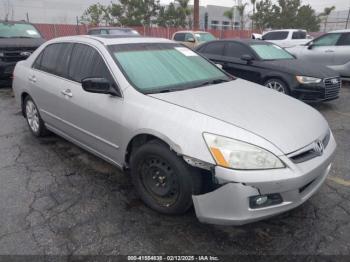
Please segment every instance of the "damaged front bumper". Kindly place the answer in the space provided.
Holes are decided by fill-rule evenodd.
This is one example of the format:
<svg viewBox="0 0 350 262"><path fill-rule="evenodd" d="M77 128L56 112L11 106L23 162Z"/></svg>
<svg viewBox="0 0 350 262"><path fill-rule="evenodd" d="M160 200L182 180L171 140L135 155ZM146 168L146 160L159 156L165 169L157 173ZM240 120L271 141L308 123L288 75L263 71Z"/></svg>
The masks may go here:
<svg viewBox="0 0 350 262"><path fill-rule="evenodd" d="M215 177L220 185L219 188L206 194L193 196L194 207L197 216L200 221L204 223L223 225L241 225L253 222L285 212L302 204L314 194L322 185L330 171L336 147L336 144L332 134L330 141L323 155L302 163L294 164L288 157L280 158L287 164L287 168L274 170L250 171L242 171L229 169L215 166ZM259 207L252 207L250 201L251 197L271 195L280 195L281 201L267 206Z"/></svg>

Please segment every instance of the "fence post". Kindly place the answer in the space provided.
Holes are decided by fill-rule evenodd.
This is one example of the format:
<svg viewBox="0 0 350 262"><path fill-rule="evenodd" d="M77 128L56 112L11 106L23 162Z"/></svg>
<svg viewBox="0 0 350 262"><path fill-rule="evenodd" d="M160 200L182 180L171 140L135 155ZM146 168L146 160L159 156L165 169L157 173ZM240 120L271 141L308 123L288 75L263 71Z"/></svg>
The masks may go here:
<svg viewBox="0 0 350 262"><path fill-rule="evenodd" d="M57 33L56 24L52 25L54 26L54 37L56 38L57 37Z"/></svg>

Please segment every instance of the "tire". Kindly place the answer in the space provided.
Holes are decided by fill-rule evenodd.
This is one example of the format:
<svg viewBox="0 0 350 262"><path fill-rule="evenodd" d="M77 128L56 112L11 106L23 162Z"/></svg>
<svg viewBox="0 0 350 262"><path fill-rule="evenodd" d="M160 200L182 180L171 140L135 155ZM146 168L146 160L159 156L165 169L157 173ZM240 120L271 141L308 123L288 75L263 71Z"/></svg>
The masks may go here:
<svg viewBox="0 0 350 262"><path fill-rule="evenodd" d="M48 130L47 130L43 121L41 117L38 109L32 98L29 96L27 96L24 101L24 110L27 123L32 134L37 137L43 137L47 135L48 134Z"/></svg>
<svg viewBox="0 0 350 262"><path fill-rule="evenodd" d="M165 214L181 214L186 212L193 204L192 195L200 192L202 181L198 170L190 166L174 152L170 150L168 146L158 140L154 140L143 145L132 154L130 164L133 183L139 195L146 205L159 212Z"/></svg>
<svg viewBox="0 0 350 262"><path fill-rule="evenodd" d="M265 86L269 88L278 92L283 93L287 95L291 94L290 93L288 85L283 81L279 79L275 78L267 80L264 85Z"/></svg>

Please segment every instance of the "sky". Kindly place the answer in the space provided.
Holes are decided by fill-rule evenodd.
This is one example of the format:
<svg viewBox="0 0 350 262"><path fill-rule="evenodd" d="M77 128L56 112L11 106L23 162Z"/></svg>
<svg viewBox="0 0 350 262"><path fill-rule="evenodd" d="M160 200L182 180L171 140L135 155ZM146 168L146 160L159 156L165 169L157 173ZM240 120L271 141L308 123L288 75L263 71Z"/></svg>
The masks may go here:
<svg viewBox="0 0 350 262"><path fill-rule="evenodd" d="M304 4L310 4L317 11L323 11L324 7L329 7L333 5L336 6L336 10L340 11L341 10L346 10L350 8L350 0L302 0L303 5ZM234 2L234 0L200 0L200 4L203 5L215 5L228 6L232 6ZM161 0L159 1L163 4L167 4L173 0ZM250 4L250 0L243 0L243 2L249 2ZM192 5L193 1L193 0L189 1Z"/></svg>

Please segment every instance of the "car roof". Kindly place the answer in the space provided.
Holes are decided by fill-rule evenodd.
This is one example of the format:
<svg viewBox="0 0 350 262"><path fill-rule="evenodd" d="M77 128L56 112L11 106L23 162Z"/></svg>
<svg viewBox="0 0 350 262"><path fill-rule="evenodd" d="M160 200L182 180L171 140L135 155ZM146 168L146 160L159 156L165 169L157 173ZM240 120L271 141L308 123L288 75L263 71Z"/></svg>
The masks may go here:
<svg viewBox="0 0 350 262"><path fill-rule="evenodd" d="M279 29L277 30L273 30L265 32L265 34L267 33L274 32L278 32L289 31L294 32L301 31L306 32L306 30L302 29Z"/></svg>
<svg viewBox="0 0 350 262"><path fill-rule="evenodd" d="M350 29L344 29L340 30L338 30L327 32L330 33L350 33Z"/></svg>
<svg viewBox="0 0 350 262"><path fill-rule="evenodd" d="M184 30L182 31L178 31L173 34L180 33L208 33L210 32L200 31L194 31L188 30Z"/></svg>
<svg viewBox="0 0 350 262"><path fill-rule="evenodd" d="M120 27L92 27L94 28L89 28L89 32L91 30L133 30L132 28Z"/></svg>
<svg viewBox="0 0 350 262"><path fill-rule="evenodd" d="M129 44L138 43L174 43L176 42L163 38L148 37L136 36L127 36L125 35L121 36L117 36L109 35L111 36L99 35L80 35L78 36L71 36L56 38L49 41L50 43L67 42L87 42L85 43L97 42L101 43L104 45Z"/></svg>
<svg viewBox="0 0 350 262"><path fill-rule="evenodd" d="M273 45L273 43L267 42L262 40L248 39L224 39L220 40L215 40L202 44L205 45L216 42L233 42L240 43L246 45L254 45L252 44L259 45Z"/></svg>
<svg viewBox="0 0 350 262"><path fill-rule="evenodd" d="M0 18L0 23L5 23L12 24L10 23L15 24L25 24L34 25L28 22L23 20L19 21L4 20L1 20Z"/></svg>

